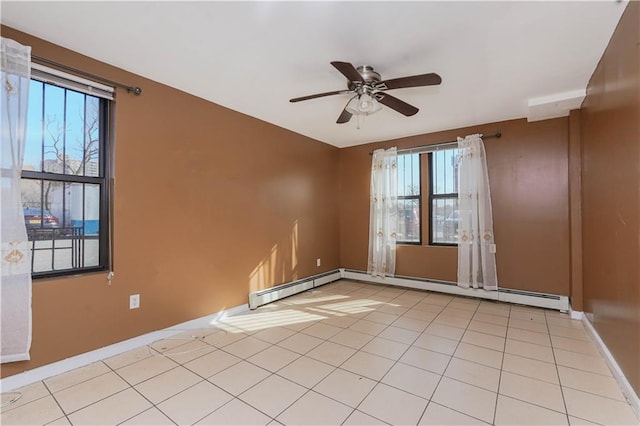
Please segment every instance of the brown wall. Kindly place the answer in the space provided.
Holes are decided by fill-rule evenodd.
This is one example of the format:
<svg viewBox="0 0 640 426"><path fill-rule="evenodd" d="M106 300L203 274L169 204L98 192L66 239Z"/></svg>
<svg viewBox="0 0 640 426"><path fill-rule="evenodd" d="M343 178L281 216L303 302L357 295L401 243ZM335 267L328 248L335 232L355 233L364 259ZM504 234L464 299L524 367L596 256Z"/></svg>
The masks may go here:
<svg viewBox="0 0 640 426"><path fill-rule="evenodd" d="M118 89L115 104L115 171L116 181L114 205L115 279L108 285L105 272L77 277L33 281L33 341L30 361L2 365L2 376L10 375L148 332L246 303L249 291L339 268L338 175L338 149L77 54L3 26L2 35L33 47L34 54L114 80L143 87L143 95L135 96ZM128 310L129 294L141 294L141 309ZM316 258L322 258L322 267L316 267Z"/></svg>
<svg viewBox="0 0 640 426"><path fill-rule="evenodd" d="M637 393L640 394L640 59L640 3L630 1L601 60L590 80L581 112L583 207L582 217L584 309L590 315L594 326L613 355Z"/></svg>
<svg viewBox="0 0 640 426"><path fill-rule="evenodd" d="M431 144L474 133L491 134L501 130L502 139L485 139L493 208L495 240L497 247L498 280L501 287L565 295L569 295L570 283L568 177L568 118L561 118L530 123L522 119L447 131L340 149L340 265L345 268L367 270L370 167L371 158L368 153L378 148L395 146L405 148ZM423 207L423 246L402 245L398 247L396 274L401 275L456 282L457 266L457 249L453 247L438 247L425 245L428 240L426 211ZM423 194L427 189L426 178L423 182Z"/></svg>

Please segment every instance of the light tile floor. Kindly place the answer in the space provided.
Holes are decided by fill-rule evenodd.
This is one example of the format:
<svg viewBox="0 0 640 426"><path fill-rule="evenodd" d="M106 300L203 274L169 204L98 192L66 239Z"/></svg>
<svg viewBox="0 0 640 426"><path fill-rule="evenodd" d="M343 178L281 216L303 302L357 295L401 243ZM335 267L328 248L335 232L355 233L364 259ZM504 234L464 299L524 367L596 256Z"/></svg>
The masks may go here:
<svg viewBox="0 0 640 426"><path fill-rule="evenodd" d="M507 304L342 280L222 321L208 329L194 330L33 384L19 390L23 398L1 410L1 424L56 425L171 425L175 424L222 425L340 425L460 425L464 424L539 425L638 425L638 421L582 324L559 312Z"/></svg>

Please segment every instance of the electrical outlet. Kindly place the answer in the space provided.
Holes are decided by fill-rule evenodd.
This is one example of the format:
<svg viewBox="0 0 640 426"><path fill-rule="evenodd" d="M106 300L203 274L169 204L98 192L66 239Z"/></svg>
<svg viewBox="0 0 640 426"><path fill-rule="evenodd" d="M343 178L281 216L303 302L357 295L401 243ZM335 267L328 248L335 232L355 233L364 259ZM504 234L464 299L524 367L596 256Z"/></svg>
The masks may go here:
<svg viewBox="0 0 640 426"><path fill-rule="evenodd" d="M140 295L138 294L133 294L135 295L130 295L130 299L129 308L132 309L136 309L140 307Z"/></svg>
<svg viewBox="0 0 640 426"><path fill-rule="evenodd" d="M315 263L317 263L317 267L320 267L321 265L321 259L319 258L317 258L317 262Z"/></svg>

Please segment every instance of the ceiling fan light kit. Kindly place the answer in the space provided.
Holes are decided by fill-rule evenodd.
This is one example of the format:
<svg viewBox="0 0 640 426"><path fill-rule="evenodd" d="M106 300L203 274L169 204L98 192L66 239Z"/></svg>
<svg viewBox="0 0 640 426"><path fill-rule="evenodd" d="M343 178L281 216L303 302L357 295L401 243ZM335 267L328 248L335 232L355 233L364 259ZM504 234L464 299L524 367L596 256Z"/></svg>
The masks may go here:
<svg viewBox="0 0 640 426"><path fill-rule="evenodd" d="M346 106L345 110L354 115L369 115L379 111L382 107L378 101L374 97L367 93L363 93L362 95L357 95L353 96Z"/></svg>
<svg viewBox="0 0 640 426"><path fill-rule="evenodd" d="M384 91L395 89L426 86L439 85L442 80L438 74L432 73L386 80L381 80L381 76L370 66L366 65L355 68L351 63L334 61L332 65L347 78L347 89L321 93L290 99L291 103L339 94L353 94L346 105L336 122L340 124L349 122L352 116L368 116L380 110L384 105L406 116L416 115L419 109L401 100L390 95Z"/></svg>

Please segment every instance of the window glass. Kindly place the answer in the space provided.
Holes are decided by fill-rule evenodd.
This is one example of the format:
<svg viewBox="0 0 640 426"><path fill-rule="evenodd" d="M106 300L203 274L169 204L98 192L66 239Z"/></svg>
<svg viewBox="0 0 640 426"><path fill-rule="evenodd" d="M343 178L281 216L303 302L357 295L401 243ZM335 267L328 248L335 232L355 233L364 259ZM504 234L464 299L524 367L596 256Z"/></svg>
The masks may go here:
<svg viewBox="0 0 640 426"><path fill-rule="evenodd" d="M429 154L430 174L430 219L431 223L430 232L430 244L441 245L454 245L458 243L458 228L459 218L457 189L458 185L458 149L448 149L433 152Z"/></svg>
<svg viewBox="0 0 640 426"><path fill-rule="evenodd" d="M103 157L106 141L107 100L32 79L30 87L26 141L21 187L25 224L32 251L32 273L34 277L76 273L80 270L104 269L106 265L106 219L107 209L105 193L106 189L106 177L104 173Z"/></svg>
<svg viewBox="0 0 640 426"><path fill-rule="evenodd" d="M421 209L420 160L420 154L402 154L398 156L398 233L397 242L402 243L421 244L421 224L420 226Z"/></svg>

